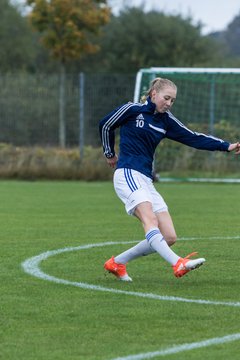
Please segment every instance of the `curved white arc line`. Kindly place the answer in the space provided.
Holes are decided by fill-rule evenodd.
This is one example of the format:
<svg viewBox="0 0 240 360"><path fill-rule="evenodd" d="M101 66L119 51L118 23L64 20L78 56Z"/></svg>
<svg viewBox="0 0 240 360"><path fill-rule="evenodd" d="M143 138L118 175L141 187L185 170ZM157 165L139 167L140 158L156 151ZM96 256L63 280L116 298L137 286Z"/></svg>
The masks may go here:
<svg viewBox="0 0 240 360"><path fill-rule="evenodd" d="M128 356L124 357L120 357L112 359L113 360L141 360L150 359L159 356L164 356L169 355L200 348L207 347L214 345L222 344L224 343L236 341L240 339L240 333L235 333L237 334L233 334L221 337L212 338L205 340L197 342L189 343L182 344L158 351L151 352L133 355Z"/></svg>
<svg viewBox="0 0 240 360"><path fill-rule="evenodd" d="M102 243L90 244L74 247L69 247L51 251L48 251L34 257L30 258L26 260L22 263L23 270L27 273L38 278L56 283L78 287L85 289L92 290L128 295L165 301L177 301L181 302L202 304L213 305L221 305L225 306L238 307L240 306L240 302L231 302L215 301L200 299L191 299L179 297L169 296L163 296L151 293L145 293L129 291L121 290L112 288L108 288L96 285L85 283L79 282L75 282L67 280L54 277L45 273L39 268L39 264L44 260L52 256L60 254L66 252L75 251L97 247L120 244L133 243L128 241L129 242L108 242Z"/></svg>

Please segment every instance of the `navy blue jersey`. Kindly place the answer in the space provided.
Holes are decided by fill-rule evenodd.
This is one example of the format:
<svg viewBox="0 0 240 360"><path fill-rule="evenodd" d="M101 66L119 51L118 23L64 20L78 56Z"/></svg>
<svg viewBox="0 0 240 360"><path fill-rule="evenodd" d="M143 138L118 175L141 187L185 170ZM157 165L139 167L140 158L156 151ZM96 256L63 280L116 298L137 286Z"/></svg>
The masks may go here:
<svg viewBox="0 0 240 360"><path fill-rule="evenodd" d="M120 127L119 160L118 158L117 168L128 168L136 170L151 178L152 178L152 169L155 150L160 141L166 138L174 140L194 148L213 151L216 150L223 151L227 151L230 143L214 137L200 133L194 132L189 129L176 118L173 115L170 111L163 113L159 113L155 111L156 107L148 96L147 102L143 104L137 103L129 103L122 105L113 111L101 120L99 126L101 139L104 153L107 158L112 158L115 154L114 146L115 142L115 129Z"/></svg>

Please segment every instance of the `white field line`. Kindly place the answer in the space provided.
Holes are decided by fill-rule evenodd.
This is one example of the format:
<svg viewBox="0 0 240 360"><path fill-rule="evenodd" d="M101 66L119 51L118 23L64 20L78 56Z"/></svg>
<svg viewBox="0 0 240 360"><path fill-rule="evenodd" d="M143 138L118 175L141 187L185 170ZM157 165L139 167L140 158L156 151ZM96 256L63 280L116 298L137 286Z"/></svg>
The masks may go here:
<svg viewBox="0 0 240 360"><path fill-rule="evenodd" d="M222 337L218 337L205 340L199 342L187 343L170 347L162 350L151 352L133 355L131 355L124 357L120 357L112 359L113 360L138 360L151 359L155 357L165 356L182 352L206 347L230 342L236 341L240 339L240 333L236 333L236 334L229 335Z"/></svg>
<svg viewBox="0 0 240 360"><path fill-rule="evenodd" d="M240 302L230 302L218 301L199 299L193 299L171 296L163 296L152 293L132 292L134 291L121 290L80 282L75 282L55 277L47 274L43 272L40 268L40 263L45 260L52 256L67 252L83 250L98 247L114 245L119 244L127 244L132 243L137 241L128 241L126 242L107 242L103 243L89 244L81 246L73 247L68 247L51 251L48 251L34 257L30 258L26 260L22 263L23 270L27 273L38 278L60 284L69 285L89 290L93 290L97 291L108 292L146 298L157 300L166 301L176 301L180 302L201 304L208 305L221 305L225 306L238 307L240 306ZM182 240L194 240L198 238L182 238ZM240 237L234 236L236 237L228 237L228 239L239 239ZM214 239L219 239L218 237L214 237Z"/></svg>
<svg viewBox="0 0 240 360"><path fill-rule="evenodd" d="M240 183L240 179L224 178L172 178L168 177L162 178L160 177L158 181L159 182L191 182L210 183L228 183L235 184Z"/></svg>

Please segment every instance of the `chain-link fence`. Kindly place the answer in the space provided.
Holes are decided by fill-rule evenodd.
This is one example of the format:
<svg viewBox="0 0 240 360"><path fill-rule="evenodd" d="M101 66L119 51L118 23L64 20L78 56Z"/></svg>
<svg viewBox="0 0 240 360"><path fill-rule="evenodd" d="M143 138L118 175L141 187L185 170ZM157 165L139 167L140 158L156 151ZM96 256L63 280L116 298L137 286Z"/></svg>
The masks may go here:
<svg viewBox="0 0 240 360"><path fill-rule="evenodd" d="M30 146L34 145L51 146L57 146L59 142L59 75L47 75L39 74L35 75L25 74L16 74L12 75L0 75L0 142L21 146ZM122 103L133 100L133 96L135 79L135 74L126 75L118 74L84 74L84 86L81 88L81 78L79 74L74 75L67 75L66 84L66 142L67 146L79 146L79 139L83 140L85 145L91 145L95 146L100 145L98 130L98 123L100 119L113 109ZM82 96L84 107L84 112L80 107L80 96ZM84 123L84 127L79 126L82 120ZM84 130L84 134L80 134L80 129Z"/></svg>
<svg viewBox="0 0 240 360"><path fill-rule="evenodd" d="M59 142L59 75L27 74L17 74L13 75L0 75L0 142L9 143L16 145L43 145L57 146ZM99 145L98 123L101 118L121 104L133 100L136 74L83 74L84 84L81 84L81 74L67 75L66 88L66 142L68 146L79 146L79 139L83 139L85 145ZM212 109L210 109L211 81L193 81L194 78L184 79L184 82L179 84L179 92L177 101L172 112L187 125L193 125L205 131L216 132L216 136L224 136L219 129L221 123L227 121L238 130L239 112L240 105L239 100L239 86L234 77L230 83L221 78L221 83L216 84L215 117L215 129L209 129L209 125ZM82 120L85 126L79 126ZM80 134L80 130L84 130L84 134Z"/></svg>
<svg viewBox="0 0 240 360"><path fill-rule="evenodd" d="M59 88L60 80L58 75L28 74L0 75L0 143L4 143L27 147L32 146L55 147L59 146ZM86 74L66 75L66 144L68 148L75 147L82 149L86 146L101 147L98 129L99 120L116 107L122 104L133 100L136 74ZM239 91L236 81L225 82L221 78L221 83L215 84L215 96L216 100L214 109L210 106L211 92L211 83L203 82L194 82L190 79L184 79L184 83L178 83L179 89L178 98L172 112L191 129L206 133L212 130L214 135L230 141L237 141L240 136L238 123L239 107ZM239 174L239 159L218 152L214 153L197 151L171 141L166 140L158 147L155 162L155 171L164 174L172 173L176 175L191 171L196 172L213 172L221 174ZM214 127L209 126L212 112L214 111Z"/></svg>

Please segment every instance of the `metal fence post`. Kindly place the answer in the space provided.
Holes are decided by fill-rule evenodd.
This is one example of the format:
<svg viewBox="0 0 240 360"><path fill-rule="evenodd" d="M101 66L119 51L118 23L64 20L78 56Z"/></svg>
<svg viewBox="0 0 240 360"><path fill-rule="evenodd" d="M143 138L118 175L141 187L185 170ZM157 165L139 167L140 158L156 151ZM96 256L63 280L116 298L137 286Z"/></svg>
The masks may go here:
<svg viewBox="0 0 240 360"><path fill-rule="evenodd" d="M79 76L79 145L80 155L81 159L83 159L84 153L84 88L85 76L83 72L81 72Z"/></svg>
<svg viewBox="0 0 240 360"><path fill-rule="evenodd" d="M215 77L214 74L211 78L210 89L210 102L209 106L210 118L210 122L209 126L210 134L213 135L214 135L215 114Z"/></svg>

